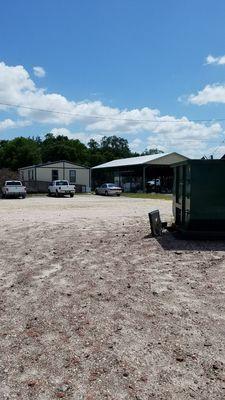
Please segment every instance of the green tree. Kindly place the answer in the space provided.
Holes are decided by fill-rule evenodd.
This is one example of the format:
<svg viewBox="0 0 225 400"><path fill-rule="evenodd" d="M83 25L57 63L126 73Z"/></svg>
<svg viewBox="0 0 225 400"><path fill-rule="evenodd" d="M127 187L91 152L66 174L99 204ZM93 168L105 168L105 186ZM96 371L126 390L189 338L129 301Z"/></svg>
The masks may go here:
<svg viewBox="0 0 225 400"><path fill-rule="evenodd" d="M0 166L2 167L9 168L13 170L17 170L18 168L39 163L41 162L41 154L40 145L30 138L19 137L8 141L4 143L0 143Z"/></svg>
<svg viewBox="0 0 225 400"><path fill-rule="evenodd" d="M88 141L88 146L89 150L95 152L99 151L100 147L99 143L94 139L90 139L89 143Z"/></svg>
<svg viewBox="0 0 225 400"><path fill-rule="evenodd" d="M95 140L94 139L90 139L87 146L88 146L88 157L87 164L91 167L95 166L96 165L101 164L105 162L105 159L100 148L100 144Z"/></svg>
<svg viewBox="0 0 225 400"><path fill-rule="evenodd" d="M45 139L42 142L41 146L41 150L42 158L43 162L53 161L66 160L76 163L86 163L87 159L87 147L77 139L69 139L67 136L59 135L55 137L53 134L49 133L45 135Z"/></svg>
<svg viewBox="0 0 225 400"><path fill-rule="evenodd" d="M8 142L7 140L0 140L0 168L4 168L4 148Z"/></svg>
<svg viewBox="0 0 225 400"><path fill-rule="evenodd" d="M114 135L108 137L104 136L101 141L100 146L102 153L106 159L106 161L110 161L114 159L124 158L129 157L131 157L132 154L129 148L128 141L125 139Z"/></svg>
<svg viewBox="0 0 225 400"><path fill-rule="evenodd" d="M12 140L0 140L0 168L9 168L15 170L21 167L36 164L42 162L66 160L79 164L86 165L91 167L100 164L116 159L139 156L139 153L132 153L126 139L114 135L109 137L104 136L99 144L95 139L90 139L89 143L86 145L77 139L69 139L67 136L59 135L55 137L52 133L47 133L43 140L40 136L29 138L19 137ZM162 153L164 153L156 148L154 149L146 149L141 155L148 155Z"/></svg>
<svg viewBox="0 0 225 400"><path fill-rule="evenodd" d="M106 151L111 152L114 157L127 157L125 156L129 157L131 153L130 149L129 148L128 141L125 139L114 135L109 137L105 136L103 137L101 141L100 146L103 152Z"/></svg>
<svg viewBox="0 0 225 400"><path fill-rule="evenodd" d="M91 167L96 165L110 161L116 159L129 157L133 156L129 148L128 141L125 139L114 135L108 137L104 136L100 142L100 143L93 139L90 140L88 144L88 163Z"/></svg>
<svg viewBox="0 0 225 400"><path fill-rule="evenodd" d="M164 153L163 151L156 148L151 148L153 149L145 149L144 152L141 153L141 155L152 155L157 154Z"/></svg>

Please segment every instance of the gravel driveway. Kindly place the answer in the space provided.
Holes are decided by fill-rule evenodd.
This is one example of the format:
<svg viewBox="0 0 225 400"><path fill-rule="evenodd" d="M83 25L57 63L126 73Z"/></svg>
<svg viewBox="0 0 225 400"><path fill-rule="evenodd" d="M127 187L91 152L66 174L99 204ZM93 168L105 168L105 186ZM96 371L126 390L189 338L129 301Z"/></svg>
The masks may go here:
<svg viewBox="0 0 225 400"><path fill-rule="evenodd" d="M0 396L1 400L27 399L52 400L59 398L79 400L100 400L104 399L121 400L148 400L225 399L225 242L197 242L176 240L167 232L158 240L149 236L148 211L159 208L163 217L171 218L171 201L104 197L89 195L80 195L73 198L62 198L34 197L23 200L0 200L0 211Z"/></svg>

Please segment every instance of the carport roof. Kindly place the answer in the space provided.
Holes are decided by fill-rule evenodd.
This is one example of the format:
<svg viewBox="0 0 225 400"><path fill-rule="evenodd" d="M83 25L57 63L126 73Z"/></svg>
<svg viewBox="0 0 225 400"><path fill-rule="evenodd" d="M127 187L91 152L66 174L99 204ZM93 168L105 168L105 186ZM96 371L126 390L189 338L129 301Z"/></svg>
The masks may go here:
<svg viewBox="0 0 225 400"><path fill-rule="evenodd" d="M171 165L175 163L175 162L184 161L188 159L188 158L178 153L174 152L170 153L163 153L151 155L142 156L120 159L115 160L105 163L101 164L92 168L93 169L109 168L114 167L130 166L139 165L155 165L153 164L162 165Z"/></svg>

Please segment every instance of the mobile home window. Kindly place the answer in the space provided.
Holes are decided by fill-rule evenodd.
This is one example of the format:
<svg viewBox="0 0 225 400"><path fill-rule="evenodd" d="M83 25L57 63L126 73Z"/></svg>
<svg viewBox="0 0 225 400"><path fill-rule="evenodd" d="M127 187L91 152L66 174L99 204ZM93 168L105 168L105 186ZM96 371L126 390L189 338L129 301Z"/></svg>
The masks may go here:
<svg viewBox="0 0 225 400"><path fill-rule="evenodd" d="M58 180L58 170L52 170L52 181L57 180Z"/></svg>
<svg viewBox="0 0 225 400"><path fill-rule="evenodd" d="M76 183L76 170L70 170L69 173L69 177L70 183Z"/></svg>

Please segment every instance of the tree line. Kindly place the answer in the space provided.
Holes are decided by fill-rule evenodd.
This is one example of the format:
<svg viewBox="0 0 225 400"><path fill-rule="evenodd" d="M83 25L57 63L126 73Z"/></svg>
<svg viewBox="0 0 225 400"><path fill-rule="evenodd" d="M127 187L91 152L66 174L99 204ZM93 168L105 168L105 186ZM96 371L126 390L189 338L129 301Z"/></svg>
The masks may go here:
<svg viewBox="0 0 225 400"><path fill-rule="evenodd" d="M47 133L42 140L40 137L31 137L27 138L23 137L18 137L11 140L0 140L0 168L8 168L15 171L22 167L52 161L65 160L90 167L116 159L132 157L141 155L156 154L161 152L159 149L152 149L146 150L141 154L131 151L127 140L123 138L114 135L109 137L105 136L98 142L92 138L87 145L86 145L77 139L71 139L66 136L61 135L55 136L51 133Z"/></svg>

